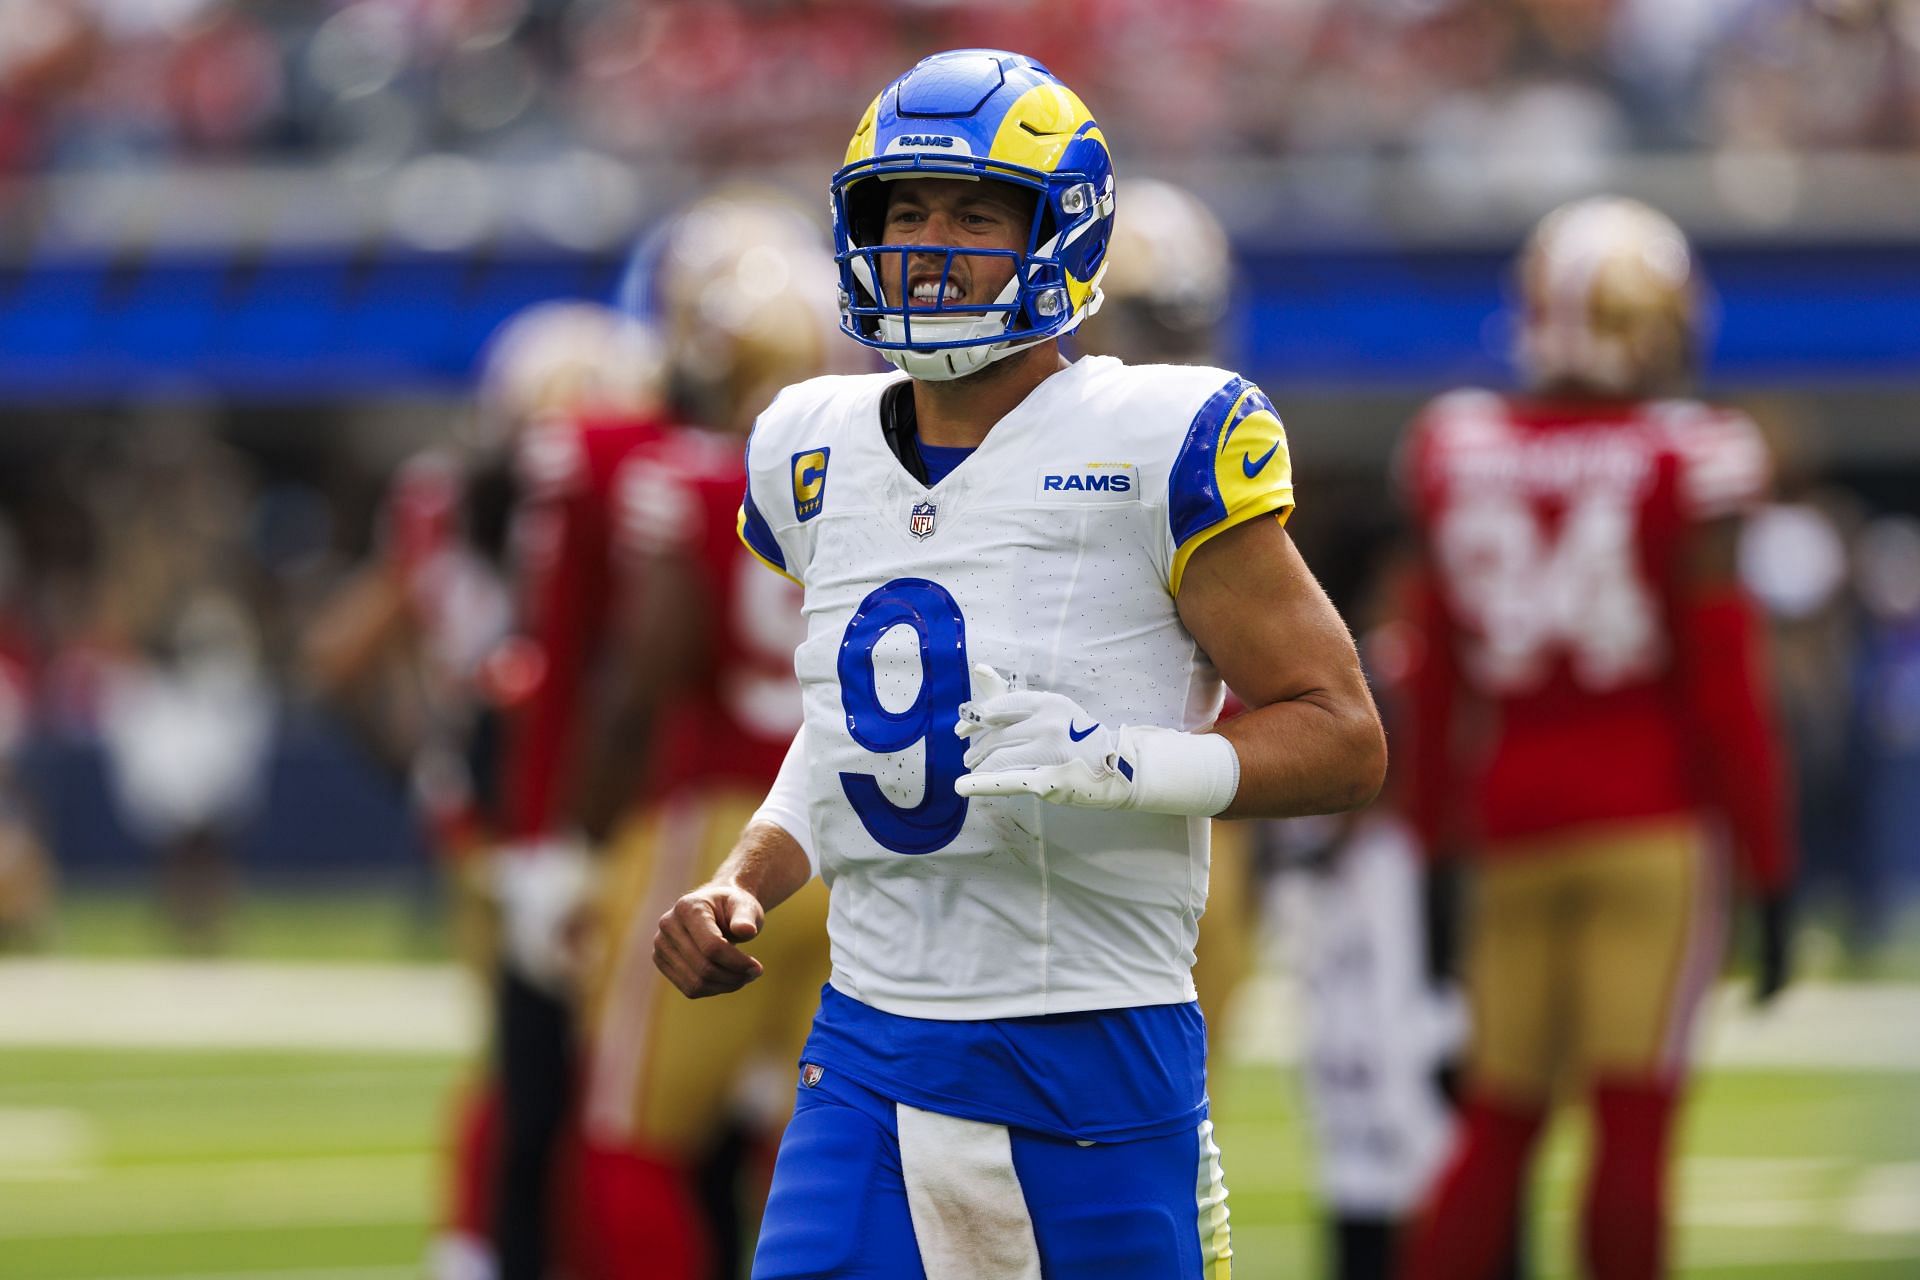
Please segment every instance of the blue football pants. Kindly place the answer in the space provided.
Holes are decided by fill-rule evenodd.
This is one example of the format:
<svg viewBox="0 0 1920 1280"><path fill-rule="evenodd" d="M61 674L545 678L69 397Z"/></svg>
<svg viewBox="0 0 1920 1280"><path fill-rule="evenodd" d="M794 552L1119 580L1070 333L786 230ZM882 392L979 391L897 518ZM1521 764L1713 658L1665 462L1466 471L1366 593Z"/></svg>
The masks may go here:
<svg viewBox="0 0 1920 1280"><path fill-rule="evenodd" d="M1122 1142L1090 1144L922 1111L887 1099L829 1070L799 1089L796 1110L781 1144L753 1267L753 1280L1186 1280L1228 1280L1230 1264L1226 1195L1210 1121L1171 1135Z"/></svg>

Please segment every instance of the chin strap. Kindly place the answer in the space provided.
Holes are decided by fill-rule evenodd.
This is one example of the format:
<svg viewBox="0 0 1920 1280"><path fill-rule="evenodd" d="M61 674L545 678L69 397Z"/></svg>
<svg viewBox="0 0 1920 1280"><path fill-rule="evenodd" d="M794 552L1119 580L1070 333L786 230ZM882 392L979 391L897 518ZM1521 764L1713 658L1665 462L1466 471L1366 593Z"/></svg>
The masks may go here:
<svg viewBox="0 0 1920 1280"><path fill-rule="evenodd" d="M917 380L942 381L962 378L1008 355L1046 339L1036 338L1019 343L1006 342L968 346L882 349L881 356ZM990 337L997 331L1004 330L1013 313L992 312L983 314L933 315L915 320L912 326L915 341L924 335L934 343L967 341ZM900 316L885 315L878 318L879 337L888 342L908 342L906 321ZM1009 281L995 301L996 305L1009 305L1018 295L1020 281L1016 278ZM884 293L872 282L870 271L861 273L861 281L887 306ZM870 266L864 259L854 265Z"/></svg>
<svg viewBox="0 0 1920 1280"><path fill-rule="evenodd" d="M1087 317L1096 313L1105 298L1098 283L1105 270L1105 262L1094 276L1089 299L1061 328L1021 340L963 346L880 349L884 359L914 378L927 381L946 381L960 379L1004 358L1074 332ZM914 339L926 335L933 343L977 341L1005 329L1016 312L991 312L983 314L933 315L913 322ZM1058 232L1033 251L1032 258L1050 258L1082 237L1097 221L1083 218L1067 229L1064 237ZM884 306L889 305L869 258L860 255L848 263L858 283ZM908 342L906 321L901 316L883 315L876 320L880 339L890 343ZM1019 297L1020 280L1017 274L994 301L996 306L1010 305ZM1112 212L1114 199L1111 187L1096 203L1096 213L1103 218ZM1034 262L1026 267L1029 280L1045 264ZM1064 287L1059 292L1063 305L1066 296Z"/></svg>

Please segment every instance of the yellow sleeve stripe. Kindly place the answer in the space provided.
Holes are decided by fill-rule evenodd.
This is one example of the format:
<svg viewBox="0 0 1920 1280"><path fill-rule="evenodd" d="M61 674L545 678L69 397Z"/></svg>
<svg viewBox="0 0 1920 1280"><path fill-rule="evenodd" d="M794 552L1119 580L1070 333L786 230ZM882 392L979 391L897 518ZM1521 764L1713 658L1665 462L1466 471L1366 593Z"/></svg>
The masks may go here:
<svg viewBox="0 0 1920 1280"><path fill-rule="evenodd" d="M1170 577L1170 591L1177 598L1187 566L1195 551L1219 534L1264 515L1274 515L1284 528L1294 509L1293 489L1272 491L1273 505L1247 507L1233 513L1226 519L1209 527L1192 537L1177 550L1174 557Z"/></svg>
<svg viewBox="0 0 1920 1280"><path fill-rule="evenodd" d="M755 548L747 535L746 526L747 516L744 504L737 515L736 529L740 542L760 563L799 586L805 586L799 579Z"/></svg>

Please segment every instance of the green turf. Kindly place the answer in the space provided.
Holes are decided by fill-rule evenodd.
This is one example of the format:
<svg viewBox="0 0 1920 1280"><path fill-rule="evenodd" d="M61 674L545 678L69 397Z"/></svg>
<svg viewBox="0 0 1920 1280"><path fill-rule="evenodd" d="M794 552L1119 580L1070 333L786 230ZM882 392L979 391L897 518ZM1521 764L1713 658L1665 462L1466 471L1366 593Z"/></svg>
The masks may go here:
<svg viewBox="0 0 1920 1280"><path fill-rule="evenodd" d="M438 1142L462 1062L441 1055L0 1050L0 1280L207 1280L405 1280L416 1273L440 1186ZM1920 1275L1920 1074L1724 1073L1701 1086L1690 1113L1680 1186L1679 1275L1737 1280L1907 1280ZM1296 1080L1277 1068L1241 1064L1216 1083L1216 1112L1233 1206L1238 1280L1318 1277L1320 1232ZM394 961L446 952L439 920L387 893L243 897L232 919L225 953L245 959ZM134 895L72 894L62 904L55 951L72 956L130 958L173 950L151 904ZM1577 1124L1556 1131L1534 1194L1534 1247L1540 1280L1572 1275L1571 1216L1581 1150ZM1839 948L1810 929L1804 950L1812 972L1848 972ZM1878 973L1920 974L1919 931L1906 931Z"/></svg>
<svg viewBox="0 0 1920 1280"><path fill-rule="evenodd" d="M436 1192L437 1136L459 1064L451 1059L338 1055L15 1051L0 1056L0 1274L11 1280L44 1280L407 1266L417 1263Z"/></svg>
<svg viewBox="0 0 1920 1280"><path fill-rule="evenodd" d="M0 1275L10 1280L288 1274L288 1280L400 1280L419 1262L438 1185L437 1137L462 1064L450 1058L335 1054L9 1051L0 1056ZM1706 1084L1694 1101L1682 1184L1681 1275L1756 1280L1883 1280L1920 1275L1920 1084L1914 1075L1729 1073ZM1274 1068L1241 1065L1219 1082L1217 1112L1233 1206L1239 1280L1320 1275L1311 1171L1294 1078ZM1568 1208L1580 1135L1569 1125L1552 1144L1535 1198L1540 1276L1569 1275Z"/></svg>
<svg viewBox="0 0 1920 1280"><path fill-rule="evenodd" d="M1752 1277L1758 1280L1890 1280L1920 1276L1920 1077L1906 1074L1728 1073L1702 1083L1690 1109L1680 1186L1679 1275L1694 1277ZM1224 1077L1215 1099L1234 1216L1238 1280L1274 1280L1323 1274L1312 1193L1312 1166L1294 1079L1273 1068L1242 1066ZM1572 1214L1585 1138L1576 1120L1557 1126L1534 1189L1533 1257L1540 1277L1575 1276Z"/></svg>
<svg viewBox="0 0 1920 1280"><path fill-rule="evenodd" d="M307 893L254 892L241 895L228 914L217 951L223 957L251 960L364 961L444 958L448 949L443 906L435 897L412 903L392 891L338 890ZM147 892L90 890L63 895L48 950L73 957L118 959L163 956L184 950Z"/></svg>
<svg viewBox="0 0 1920 1280"><path fill-rule="evenodd" d="M345 888L317 891L254 890L237 896L218 953L233 958L271 960L397 960L444 957L449 951L445 907L437 883L423 886L424 897L409 899L387 887ZM169 954L180 949L153 902L150 891L88 889L63 895L49 949L58 954L97 958L130 958ZM1920 981L1920 910L1909 912L1884 944L1863 953L1850 952L1842 943L1831 912L1810 914L1798 934L1797 967L1801 978ZM1735 969L1743 967L1752 948L1743 934L1732 947Z"/></svg>

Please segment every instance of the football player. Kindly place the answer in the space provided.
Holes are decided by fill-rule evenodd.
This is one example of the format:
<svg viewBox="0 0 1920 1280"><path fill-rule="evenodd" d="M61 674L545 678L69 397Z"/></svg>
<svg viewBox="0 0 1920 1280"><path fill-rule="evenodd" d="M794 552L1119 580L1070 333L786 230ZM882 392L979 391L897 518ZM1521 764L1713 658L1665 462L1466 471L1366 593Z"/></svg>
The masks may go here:
<svg viewBox="0 0 1920 1280"><path fill-rule="evenodd" d="M489 864L500 911L497 1059L505 1099L495 1235L502 1280L537 1278L577 1243L559 1207L574 1203L561 1189L577 1155L573 1120L578 1096L577 1007L594 862L574 823L574 803L594 673L606 656L615 578L611 550L613 495L620 466L633 452L659 439L665 429L658 338L632 317L598 306L630 343L622 369L644 375L651 394L643 400L540 416L521 432L515 450L516 497L511 518L510 554L517 631L507 650L515 695L503 719L498 799L502 843Z"/></svg>
<svg viewBox="0 0 1920 1280"><path fill-rule="evenodd" d="M16 598L21 566L12 525L0 517L0 956L15 950L35 950L50 940L58 880L53 860L39 832L38 813L19 774L22 752L34 710L36 667L34 649L19 616Z"/></svg>
<svg viewBox="0 0 1920 1280"><path fill-rule="evenodd" d="M512 450L533 423L557 416L621 417L645 414L658 397L659 370L651 339L611 309L587 302L551 302L527 307L501 325L483 350L472 417L451 442L420 451L397 468L381 514L376 552L328 599L304 640L302 658L308 683L348 724L410 794L450 882L457 952L492 987L499 939L488 849L497 815L486 812L493 780L486 757L498 706L521 695L527 663L523 648L505 643L513 621L494 525L504 525ZM500 1110L498 1083L490 1063L460 1101L450 1145L451 1182L448 1208L427 1267L436 1280L485 1280L493 1275Z"/></svg>
<svg viewBox="0 0 1920 1280"><path fill-rule="evenodd" d="M1754 424L1740 414L1674 396L1688 379L1695 359L1700 291L1688 242L1671 220L1640 203L1607 197L1569 205L1543 220L1520 257L1520 358L1529 393L1515 398L1468 390L1441 397L1414 423L1402 460L1424 546L1423 651L1408 753L1413 812L1431 850L1472 851L1475 883L1464 958L1472 1024L1461 1140L1429 1198L1404 1263L1407 1278L1485 1277L1511 1228L1515 1203L1553 1097L1575 1091L1592 1109L1594 1140L1582 1239L1588 1274L1608 1280L1657 1276L1665 1270L1665 1189L1671 1131L1688 1064L1689 1028L1720 961L1727 884L1713 835L1723 821L1768 925L1759 990L1769 996L1785 978L1780 909L1790 863L1785 780L1763 690L1756 618L1735 577L1736 521L1767 485L1768 459Z"/></svg>
<svg viewBox="0 0 1920 1280"><path fill-rule="evenodd" d="M764 1185L765 1161L751 1178L729 1154L772 1147L791 1101L786 1072L803 1044L813 1001L827 971L824 886L812 886L788 905L794 922L758 954L779 974L736 1002L697 1005L678 999L650 961L654 921L679 895L710 877L772 782L801 717L791 655L804 636L798 588L760 568L735 533L747 430L780 387L832 367L835 354L858 352L835 332L833 263L822 231L777 197L735 192L707 198L677 216L644 252L646 306L665 337L676 419L704 425L671 429L623 462L611 495L615 582L606 677L593 698L598 729L583 764L582 829L610 850L598 904L603 946L591 983L581 1191L591 1276L635 1280L688 1280L737 1275L738 1219L757 1212L756 1197L736 1194L742 1184ZM770 1098L753 1096L752 1085L776 1079Z"/></svg>
<svg viewBox="0 0 1920 1280"><path fill-rule="evenodd" d="M589 879L586 861L565 837L563 777L577 736L576 690L605 570L595 523L608 462L659 431L662 371L656 338L635 320L596 303L546 303L496 337L487 367L502 369L501 394L486 397L478 426L511 452L513 485L507 552L514 633L489 660L488 680L502 706L491 802L499 845L484 865L497 914L493 1065L500 1091L491 1239L501 1280L540 1277L568 1245L554 1213L567 1154L566 1129L574 1092L572 996L578 955L573 926Z"/></svg>
<svg viewBox="0 0 1920 1280"><path fill-rule="evenodd" d="M801 1061L795 1113L783 1139L753 1269L760 1278L834 1275L1224 1277L1230 1264L1225 1191L1204 1092L1204 1034L1189 967L1206 890L1208 818L1343 810L1370 800L1384 772L1385 744L1346 630L1292 547L1281 522L1294 503L1285 436L1271 404L1250 382L1218 369L1063 360L1059 344L1097 304L1116 195L1107 142L1081 100L1041 65L1018 54L971 49L931 56L886 87L870 105L831 184L844 330L900 370L790 386L757 421L740 532L755 554L802 585L807 637L795 654L805 718L770 794L714 878L661 918L654 960L687 997L718 995L773 976L740 946L819 871L829 887L832 972ZM1224 678L1251 710L1216 729Z"/></svg>

